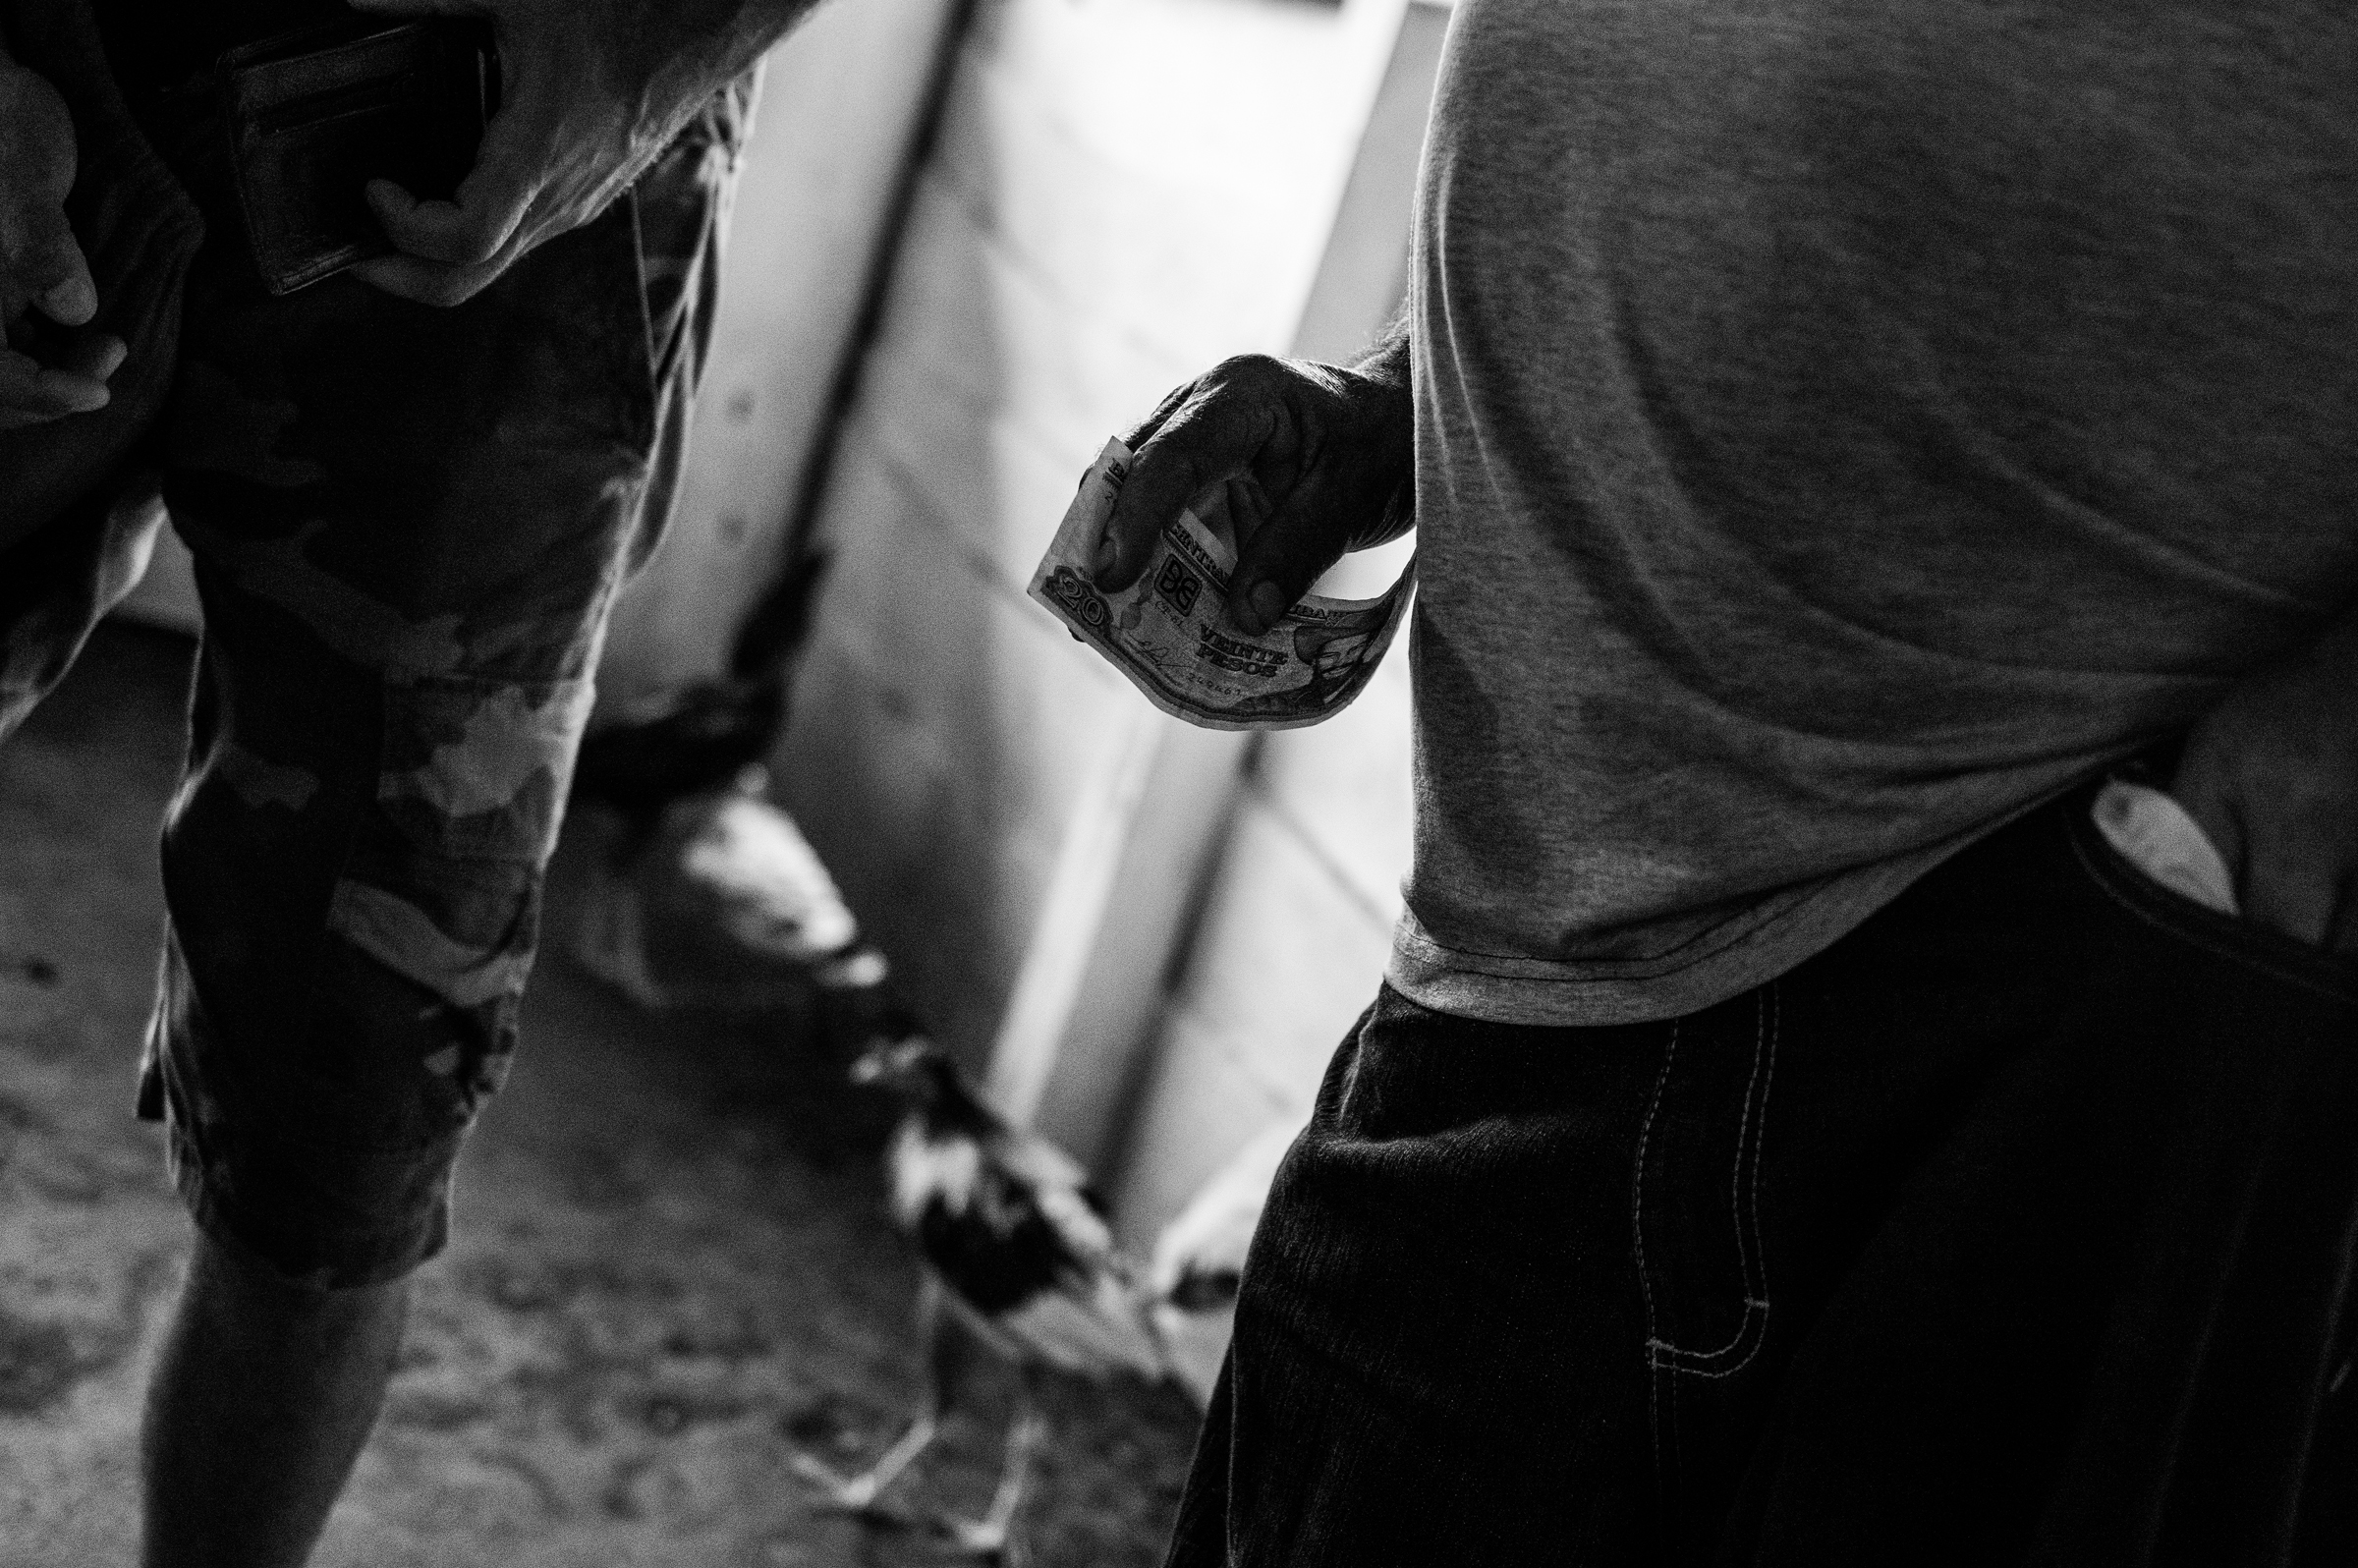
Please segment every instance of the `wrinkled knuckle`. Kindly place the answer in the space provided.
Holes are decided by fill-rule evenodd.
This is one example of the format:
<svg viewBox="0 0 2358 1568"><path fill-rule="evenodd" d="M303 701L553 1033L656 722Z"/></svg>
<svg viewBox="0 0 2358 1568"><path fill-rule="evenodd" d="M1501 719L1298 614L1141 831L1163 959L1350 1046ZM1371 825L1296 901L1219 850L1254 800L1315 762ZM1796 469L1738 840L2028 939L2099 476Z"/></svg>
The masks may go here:
<svg viewBox="0 0 2358 1568"><path fill-rule="evenodd" d="M1249 353L1231 357L1219 363L1205 378L1207 384L1217 388L1244 391L1260 390L1276 384L1287 373L1284 362L1266 354Z"/></svg>

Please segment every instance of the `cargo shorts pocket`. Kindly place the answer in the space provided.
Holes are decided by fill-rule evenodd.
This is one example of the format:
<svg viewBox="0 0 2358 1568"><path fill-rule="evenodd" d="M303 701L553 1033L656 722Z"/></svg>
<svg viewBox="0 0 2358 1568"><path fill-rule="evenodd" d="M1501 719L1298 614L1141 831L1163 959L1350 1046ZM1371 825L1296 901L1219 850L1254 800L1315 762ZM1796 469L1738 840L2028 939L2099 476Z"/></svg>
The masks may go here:
<svg viewBox="0 0 2358 1568"><path fill-rule="evenodd" d="M396 1034L357 1065L370 1078L410 1056L454 1092L453 1113L465 1117L498 1085L514 1042L515 1009L533 958L539 882L559 829L572 761L592 697L588 679L535 683L397 674L384 681L381 749L374 801L333 891L327 921L331 934L413 992L406 1006L351 973L329 979L349 1027L368 1035Z"/></svg>

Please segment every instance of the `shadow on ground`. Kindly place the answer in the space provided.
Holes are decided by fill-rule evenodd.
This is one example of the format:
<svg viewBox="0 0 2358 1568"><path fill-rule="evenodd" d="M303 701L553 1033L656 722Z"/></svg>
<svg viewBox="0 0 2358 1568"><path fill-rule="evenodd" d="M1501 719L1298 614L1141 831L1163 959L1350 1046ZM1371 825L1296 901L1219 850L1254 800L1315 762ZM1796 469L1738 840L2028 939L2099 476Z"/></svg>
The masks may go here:
<svg viewBox="0 0 2358 1568"><path fill-rule="evenodd" d="M883 1217L875 1157L890 1112L847 1086L824 1018L647 1017L553 961L533 983L520 1063L468 1151L451 1250L421 1272L410 1342L380 1428L317 1559L322 1568L850 1568L948 1561L922 1530L886 1531L824 1515L785 1461L798 1442L850 1469L891 1438L914 1391L913 1267ZM176 775L188 644L159 635L108 630L65 688L0 755L0 1565L130 1565L136 1537L136 1425L143 1371L187 1248L186 1222L162 1176L159 1136L130 1118L135 1067L161 914L153 827ZM1034 1564L1103 1568L1156 1563L1194 1435L1194 1412L1172 1390L1071 1384L1051 1391L1053 1429L1026 1529ZM907 1503L980 1512L998 1459L996 1408L956 1420Z"/></svg>

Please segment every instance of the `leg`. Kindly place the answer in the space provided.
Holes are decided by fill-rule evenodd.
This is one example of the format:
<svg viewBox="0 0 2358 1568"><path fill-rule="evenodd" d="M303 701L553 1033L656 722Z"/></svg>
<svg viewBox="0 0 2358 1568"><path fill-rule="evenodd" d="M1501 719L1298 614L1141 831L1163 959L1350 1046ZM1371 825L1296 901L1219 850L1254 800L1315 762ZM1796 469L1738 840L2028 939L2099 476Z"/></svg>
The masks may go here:
<svg viewBox="0 0 2358 1568"><path fill-rule="evenodd" d="M1795 975L1675 1022L1570 1030L1510 1027L1436 1014L1387 990L1336 1055L1308 1129L1279 1170L1244 1274L1234 1341L1180 1511L1171 1568L1286 1562L1292 1568L1478 1561L1489 1568L1708 1562L1795 1344L1930 1140L1961 1111L1994 1060L2052 1019L2050 935L2040 885L1956 888L1953 873L1880 927L1831 981Z"/></svg>
<svg viewBox="0 0 2358 1568"><path fill-rule="evenodd" d="M1571 1032L1479 1024L1431 1013L1386 990L1336 1052L1309 1127L1280 1166L1244 1270L1235 1334L1180 1509L1170 1568L1386 1568L1474 1562L1491 1568L1617 1567L1652 1559L1645 1537L1653 1502L1645 1306L1631 1252L1631 1169L1671 1040L1666 1025ZM1697 1073L1680 1087L1687 1103L1740 1114L1755 1032L1748 1001L1702 1040L1688 1031L1675 1059ZM1734 1284L1711 1306L1741 1309ZM1711 1183L1724 1206L1727 1171Z"/></svg>
<svg viewBox="0 0 2358 1568"><path fill-rule="evenodd" d="M167 503L196 556L206 618L187 775L166 823L162 863L172 927L140 1089L142 1114L167 1120L173 1175L206 1241L153 1390L146 1446L150 1563L300 1563L370 1428L399 1330L403 1277L445 1244L453 1163L468 1126L503 1078L534 951L540 879L559 824L607 605L668 508L686 404L704 337L726 152L711 119L695 129L605 217L544 246L468 306L431 311L338 278L279 301L261 297L229 248L205 251L191 277L181 376L160 439ZM197 121L147 129L195 188L219 140L202 105L174 101Z"/></svg>
<svg viewBox="0 0 2358 1568"><path fill-rule="evenodd" d="M144 1429L145 1512L144 1568L298 1568L305 1562L377 1417L398 1349L409 1294L406 1280L338 1291L291 1281L239 1249L199 1236L150 1389Z"/></svg>
<svg viewBox="0 0 2358 1568"><path fill-rule="evenodd" d="M1033 1375L1028 1370L1020 1384L1018 1409L1007 1434L1001 1475L989 1509L982 1520L945 1519L944 1524L960 1550L1011 1566L1020 1561L1020 1542L1011 1530L1028 1489L1034 1458L1046 1433L1046 1423L1038 1410Z"/></svg>
<svg viewBox="0 0 2358 1568"><path fill-rule="evenodd" d="M816 1457L796 1449L789 1461L798 1472L827 1490L833 1507L861 1515L875 1515L877 1500L932 1443L955 1391L964 1335L945 1314L940 1283L929 1273L921 1281L915 1326L922 1353L922 1386L916 1411L903 1434L864 1473L846 1479Z"/></svg>
<svg viewBox="0 0 2358 1568"><path fill-rule="evenodd" d="M1172 1568L1686 1563L2090 1562L2136 1552L2150 1562L2285 1562L2306 1487L2322 1541L2350 1480L2316 1468L2335 1448L2358 1214L2358 966L2215 918L2105 864L2080 797L2035 813L1960 855L1825 953L1752 995L1659 1027L1536 1032L1440 1017L1386 994L1338 1055L1310 1127L1278 1175L1245 1272L1235 1339L1178 1521Z"/></svg>

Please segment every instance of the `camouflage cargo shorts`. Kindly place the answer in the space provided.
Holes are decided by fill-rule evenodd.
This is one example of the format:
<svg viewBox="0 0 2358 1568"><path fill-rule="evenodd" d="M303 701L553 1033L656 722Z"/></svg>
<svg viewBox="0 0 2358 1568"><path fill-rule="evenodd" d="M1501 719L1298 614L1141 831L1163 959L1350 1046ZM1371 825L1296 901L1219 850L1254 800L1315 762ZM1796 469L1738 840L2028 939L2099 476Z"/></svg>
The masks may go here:
<svg viewBox="0 0 2358 1568"><path fill-rule="evenodd" d="M707 343L728 193L755 92L750 78L716 99L627 196L592 224L542 247L471 303L447 311L410 305L342 277L279 300L262 295L234 237L215 164L225 139L202 101L141 93L132 105L152 144L206 216L209 239L189 271L177 379L148 447L173 523L196 555L204 619L185 779L168 812L162 850L169 922L157 1007L140 1068L140 1114L167 1121L174 1180L199 1225L258 1253L288 1274L343 1287L396 1278L438 1251L447 1234L451 1168L466 1129L506 1074L534 947L541 877L558 829L606 614L619 585L652 545L674 497L688 404Z"/></svg>

